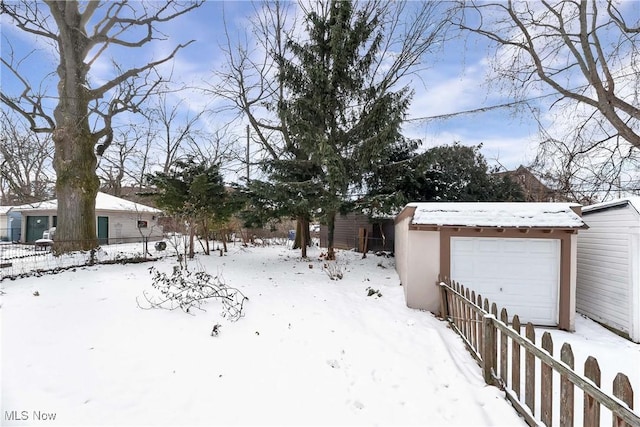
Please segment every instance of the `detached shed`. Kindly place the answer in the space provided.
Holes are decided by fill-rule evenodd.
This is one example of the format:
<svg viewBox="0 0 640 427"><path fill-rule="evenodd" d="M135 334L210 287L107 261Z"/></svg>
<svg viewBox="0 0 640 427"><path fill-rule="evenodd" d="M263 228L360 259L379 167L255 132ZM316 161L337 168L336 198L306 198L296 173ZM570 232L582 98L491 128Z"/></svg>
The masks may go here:
<svg viewBox="0 0 640 427"><path fill-rule="evenodd" d="M394 244L394 222L393 218L385 217L380 217L372 218L360 213L351 212L345 215L337 214L335 219L334 240L334 247L338 249L355 249L359 252L370 251L389 251L393 250ZM326 248L328 244L328 227L325 225L320 225L320 246Z"/></svg>
<svg viewBox="0 0 640 427"><path fill-rule="evenodd" d="M439 309L438 276L447 277L459 282L508 310L510 315L518 314L521 320L539 325L557 326L566 330L574 330L575 310L577 231L586 226L580 217L581 205L566 203L411 203L404 208L395 220L395 245L396 265L405 293L406 302L409 307L424 309L437 313Z"/></svg>
<svg viewBox="0 0 640 427"><path fill-rule="evenodd" d="M590 229L579 235L578 244L577 299L576 304L577 311L628 336L633 341L640 343L640 197L631 197L584 207L584 219Z"/></svg>

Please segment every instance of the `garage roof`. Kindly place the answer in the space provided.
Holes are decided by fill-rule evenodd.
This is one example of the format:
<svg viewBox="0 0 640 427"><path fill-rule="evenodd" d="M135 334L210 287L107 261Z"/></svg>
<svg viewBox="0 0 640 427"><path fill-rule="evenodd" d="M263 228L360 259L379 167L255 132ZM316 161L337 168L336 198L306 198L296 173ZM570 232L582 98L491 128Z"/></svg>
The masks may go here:
<svg viewBox="0 0 640 427"><path fill-rule="evenodd" d="M605 202L603 202L583 207L583 213L589 213L599 211L611 208L624 207L622 206L631 205L636 211L640 212L640 196L632 196Z"/></svg>
<svg viewBox="0 0 640 427"><path fill-rule="evenodd" d="M98 192L96 198L96 211L116 211L136 212L159 213L162 211L161 210L110 195L102 192ZM57 199L12 207L12 211L27 211L57 210Z"/></svg>
<svg viewBox="0 0 640 427"><path fill-rule="evenodd" d="M579 214L581 205L571 203L539 203L517 202L420 202L408 204L406 208L415 208L411 224L420 225L453 226L468 227L525 228L541 227L546 228L587 228Z"/></svg>

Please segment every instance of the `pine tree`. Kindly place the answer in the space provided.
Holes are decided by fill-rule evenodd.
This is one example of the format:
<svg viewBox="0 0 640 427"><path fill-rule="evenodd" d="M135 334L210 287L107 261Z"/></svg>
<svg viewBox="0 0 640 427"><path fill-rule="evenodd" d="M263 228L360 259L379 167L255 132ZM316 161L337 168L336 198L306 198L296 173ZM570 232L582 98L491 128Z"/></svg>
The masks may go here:
<svg viewBox="0 0 640 427"><path fill-rule="evenodd" d="M400 125L411 98L411 91L405 87L396 92L391 91L386 80L375 81L376 56L380 51L383 38L377 5L368 5L356 10L352 1L334 1L319 3L317 8L306 15L307 40L303 42L289 41L288 46L293 55L292 59L280 58L280 78L288 92L288 100L280 105L280 112L289 132L301 153L296 159L311 162L320 188L315 195L328 229L328 259L334 259L333 239L335 215L351 197L353 191L363 186L363 179L372 166L380 161L386 148L401 138Z"/></svg>
<svg viewBox="0 0 640 427"><path fill-rule="evenodd" d="M202 234L206 237L207 243L206 252L209 253L208 246L208 236L212 223L219 226L229 220L232 215L242 207L243 200L237 196L229 193L225 187L218 165L209 165L202 163L196 163L192 157L185 160L178 161L169 173L157 172L152 175L148 176L148 182L157 188L156 199L158 205L168 213L189 224L189 257L194 257L194 239L196 226L200 226Z"/></svg>

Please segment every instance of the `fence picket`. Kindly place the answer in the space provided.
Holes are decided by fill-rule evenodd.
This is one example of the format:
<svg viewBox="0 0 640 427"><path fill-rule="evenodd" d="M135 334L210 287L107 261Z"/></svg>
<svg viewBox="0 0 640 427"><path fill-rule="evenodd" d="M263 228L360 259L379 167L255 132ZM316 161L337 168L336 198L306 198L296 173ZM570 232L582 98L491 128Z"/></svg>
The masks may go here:
<svg viewBox="0 0 640 427"><path fill-rule="evenodd" d="M470 310L469 306L463 301L463 305L464 325L464 335L468 340L470 336L470 315L469 317ZM463 288L462 296L463 294L468 301L469 292L468 288Z"/></svg>
<svg viewBox="0 0 640 427"><path fill-rule="evenodd" d="M486 315L483 318L483 339L484 345L482 353L483 371L484 380L488 384L494 384L495 362L493 359L495 353L496 343L496 331L490 316Z"/></svg>
<svg viewBox="0 0 640 427"><path fill-rule="evenodd" d="M622 373L618 373L615 378L613 384L613 392L614 396L618 398L628 405L630 409L633 409L633 390L628 377ZM615 414L614 413L613 422L613 427L632 427L631 424L626 423L624 420Z"/></svg>
<svg viewBox="0 0 640 427"><path fill-rule="evenodd" d="M483 331L482 327L484 327L480 324L479 323L478 338L478 345L479 352L480 354L483 350ZM482 298L481 294L477 294L477 303L478 307L482 308L483 304L482 303ZM482 315L483 314L479 313L478 317L478 321L482 319Z"/></svg>
<svg viewBox="0 0 640 427"><path fill-rule="evenodd" d="M457 313L455 299L455 294L453 293L449 293L449 306L451 311L451 315L452 323L457 326ZM453 281L452 280L451 285L453 287L455 286L455 282Z"/></svg>
<svg viewBox="0 0 640 427"><path fill-rule="evenodd" d="M462 311L461 309L462 303L458 295L460 292L460 284L457 282L455 282L456 286L456 290L458 294L455 295L456 311L456 325L458 328L458 330L463 330L461 329L462 325Z"/></svg>
<svg viewBox="0 0 640 427"><path fill-rule="evenodd" d="M584 394L584 427L598 427L600 424L600 403L592 396L586 392ZM596 386L600 387L601 383L601 372L597 360L590 355L585 362L584 371L585 376L594 382Z"/></svg>
<svg viewBox="0 0 640 427"><path fill-rule="evenodd" d="M500 377L505 384L507 383L508 379L508 337L505 331L501 331L500 336ZM507 311L504 307L501 311L500 318L503 323L508 324L508 315Z"/></svg>
<svg viewBox="0 0 640 427"><path fill-rule="evenodd" d="M477 339L478 335L478 313L476 309L471 310L472 324L472 328L471 343L473 348L479 353L478 343ZM471 290L470 301L475 303L476 299L475 291Z"/></svg>
<svg viewBox="0 0 640 427"><path fill-rule="evenodd" d="M515 393L519 400L520 397L521 373L520 364L521 366L520 351L520 345L514 340L512 340L512 381L511 387ZM513 316L512 323L512 328L520 335L521 328L520 323L519 317L517 314Z"/></svg>
<svg viewBox="0 0 640 427"><path fill-rule="evenodd" d="M560 388L560 427L573 427L574 411L574 386L567 376L561 373ZM568 365L572 369L574 369L574 356L570 344L564 343L561 349L561 361Z"/></svg>
<svg viewBox="0 0 640 427"><path fill-rule="evenodd" d="M525 351L525 402L533 414L535 414L535 356L529 351ZM535 331L533 326L529 321L525 328L525 337L535 344Z"/></svg>
<svg viewBox="0 0 640 427"><path fill-rule="evenodd" d="M541 398L541 421L547 426L552 426L552 401L553 393L552 370L551 366L541 361L541 386L540 390ZM547 351L553 357L553 343L551 335L548 331L543 333L541 345L543 349Z"/></svg>
<svg viewBox="0 0 640 427"><path fill-rule="evenodd" d="M498 370L497 361L498 363L498 354L497 335L497 331L494 331L494 338L495 342L492 348L493 353L492 356L492 367L496 377L499 375ZM497 320L498 318L498 310L497 305L495 302L491 304L491 312Z"/></svg>
<svg viewBox="0 0 640 427"><path fill-rule="evenodd" d="M441 286L440 289L440 309L442 318L446 320L449 316L448 302L447 297L448 299L448 293L445 287ZM445 282L446 284L446 280L442 280L440 274L438 277L438 281L437 283Z"/></svg>

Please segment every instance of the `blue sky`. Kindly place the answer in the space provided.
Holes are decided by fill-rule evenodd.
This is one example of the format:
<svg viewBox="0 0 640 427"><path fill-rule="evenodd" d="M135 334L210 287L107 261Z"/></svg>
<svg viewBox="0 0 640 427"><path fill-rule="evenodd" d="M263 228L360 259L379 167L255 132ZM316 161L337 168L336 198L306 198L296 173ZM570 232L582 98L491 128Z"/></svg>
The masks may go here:
<svg viewBox="0 0 640 427"><path fill-rule="evenodd" d="M173 63L162 67L165 75L172 73L174 80L196 85L212 81L212 70L218 68L223 59L218 46L224 42L224 29L225 21L231 35L244 37L255 6L247 1L208 1L200 8L160 27L167 37L166 41L154 43L142 49L120 49L111 51L98 61L91 72L95 82L113 75L113 68L108 60L110 54L117 61L125 65L139 65L164 54L178 44L195 38L194 44L179 52ZM469 38L465 40L454 40L447 44L435 55L424 58L423 65L429 66L411 81L415 94L409 112L409 119L439 116L508 103L511 98L486 85L488 61L491 51L482 40ZM465 145L483 144L483 153L492 164L497 162L511 170L534 159L538 136L536 125L525 112L515 113L508 109L496 109L487 112L461 115L445 119L415 120L407 122L404 128L406 135L422 139L424 148L458 141ZM55 54L50 47L11 27L2 16L2 54L5 59L10 54L8 39L19 56L37 49L23 64L35 86L48 73L54 72ZM198 93L181 94L194 113L205 105L217 102ZM7 73L2 73L2 85L5 91L14 84ZM218 126L226 119L222 116L208 118ZM236 132L239 136L244 134L244 126L238 122ZM55 79L48 79L48 90L55 89Z"/></svg>

